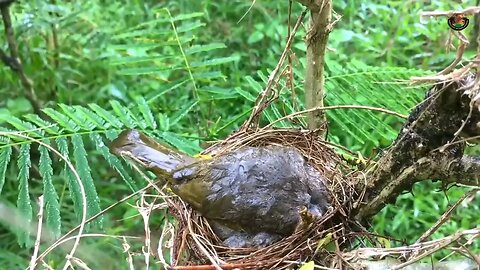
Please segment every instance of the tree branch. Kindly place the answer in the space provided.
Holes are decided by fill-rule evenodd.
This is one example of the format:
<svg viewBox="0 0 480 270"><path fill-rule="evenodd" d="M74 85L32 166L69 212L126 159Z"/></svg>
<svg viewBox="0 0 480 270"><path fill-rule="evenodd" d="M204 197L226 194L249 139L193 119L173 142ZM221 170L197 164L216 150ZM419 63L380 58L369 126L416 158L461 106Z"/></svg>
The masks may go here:
<svg viewBox="0 0 480 270"><path fill-rule="evenodd" d="M332 7L332 0L316 0L314 1L298 1L310 8L311 20L311 25L306 39L307 49L307 61L305 81L305 101L306 109L309 109L317 107L323 107L324 89L324 71L326 46L331 29ZM322 111L313 111L308 113L308 123L309 129L319 129L326 121L325 113Z"/></svg>
<svg viewBox="0 0 480 270"><path fill-rule="evenodd" d="M480 167L480 159L463 155L465 142L457 141L457 137L470 137L480 134L480 127L476 124L480 122L480 112L476 100L480 90L478 81L471 76L458 82L439 85L430 90L425 99L410 115L405 125L394 143L389 150L384 153L375 167L370 169L367 175L370 182L365 186L363 181L358 181L357 191L365 190L365 196L364 203L356 207L356 218L361 221L365 220L378 212L388 203L392 203L402 192L410 190L415 182L430 179L439 179L446 184L457 183L474 186L479 186Z"/></svg>
<svg viewBox="0 0 480 270"><path fill-rule="evenodd" d="M13 1L0 1L0 10L2 17L4 28L5 34L10 52L10 57L0 48L0 60L7 66L15 73L19 76L22 85L25 91L25 95L32 105L34 112L39 115L43 115L43 112L41 110L41 105L37 97L31 80L25 73L19 55L15 38L9 9L10 5Z"/></svg>

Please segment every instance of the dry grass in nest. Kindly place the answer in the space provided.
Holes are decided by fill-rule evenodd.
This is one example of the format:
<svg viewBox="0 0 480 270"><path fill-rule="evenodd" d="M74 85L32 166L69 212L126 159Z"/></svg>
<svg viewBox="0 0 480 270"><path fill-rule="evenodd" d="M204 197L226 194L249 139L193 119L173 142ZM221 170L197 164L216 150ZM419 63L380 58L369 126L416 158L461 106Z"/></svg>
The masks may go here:
<svg viewBox="0 0 480 270"><path fill-rule="evenodd" d="M170 199L170 209L178 221L176 234L173 244L173 265L209 265L206 269L215 269L220 266L224 269L232 269L236 268L245 269L285 269L291 265L314 259L318 262L323 264L330 259L324 248L334 238L341 241L336 241L337 245L348 241L348 222L343 222L350 209L350 198L354 198L353 180L344 176L348 167L326 142L319 139L317 132L286 129L272 129L258 132L250 131L234 133L225 140L205 150L203 154L217 155L247 146L279 145L293 147L299 150L310 164L316 167L328 180L327 186L334 205L324 216L312 221L300 224L294 234L266 247L260 248L238 248L234 249L224 246L221 240L216 237L209 225L207 220L194 211L185 203L178 198ZM177 266L170 269L201 269L183 266Z"/></svg>

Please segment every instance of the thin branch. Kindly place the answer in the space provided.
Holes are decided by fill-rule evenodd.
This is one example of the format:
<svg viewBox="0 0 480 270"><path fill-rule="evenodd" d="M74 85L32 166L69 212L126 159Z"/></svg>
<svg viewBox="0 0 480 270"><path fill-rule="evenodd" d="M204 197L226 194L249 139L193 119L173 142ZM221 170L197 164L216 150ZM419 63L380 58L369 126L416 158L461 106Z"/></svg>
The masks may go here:
<svg viewBox="0 0 480 270"><path fill-rule="evenodd" d="M424 241L434 233L441 225L445 223L456 208L467 198L474 196L480 189L473 189L466 193L451 206L445 212L432 227L422 234L422 235L416 242L416 244L420 243Z"/></svg>
<svg viewBox="0 0 480 270"><path fill-rule="evenodd" d="M0 5L0 9L4 26L5 34L10 52L10 57L4 51L0 49L0 58L5 65L9 67L15 73L19 76L22 85L25 91L25 96L30 102L34 111L37 115L44 116L44 114L41 110L41 104L37 97L34 89L32 80L25 74L19 55L17 45L15 38L9 9L9 5Z"/></svg>
<svg viewBox="0 0 480 270"><path fill-rule="evenodd" d="M262 92L257 98L255 107L253 109L251 114L249 118L242 126L242 130L248 129L253 123L257 122L259 115L263 109L267 107L269 103L268 102L267 98L272 91L273 86L275 81L277 77L280 73L281 68L290 50L291 45L294 37L306 14L305 10L299 17L286 44L283 52L277 65L269 77L266 88Z"/></svg>
<svg viewBox="0 0 480 270"><path fill-rule="evenodd" d="M43 215L44 207L44 199L42 194L38 199L39 211L37 216L38 216L37 236L35 241L33 254L30 261L29 270L33 270L35 269L35 265L36 259L38 255L38 251L39 249L42 236Z"/></svg>
<svg viewBox="0 0 480 270"><path fill-rule="evenodd" d="M270 123L266 126L262 128L262 130L266 129L281 121L285 120L289 120L303 114L316 111L334 110L339 109L361 109L373 111L384 112L382 113L393 115L403 119L407 119L407 116L387 109L380 108L368 106L358 105L336 105L334 106L318 107L305 110L297 112L291 114L280 118Z"/></svg>
<svg viewBox="0 0 480 270"><path fill-rule="evenodd" d="M443 16L450 17L455 14L473 15L477 13L480 13L480 7L469 7L465 9L457 11L452 10L448 11L441 11L427 12L423 12L422 11L421 16L430 17L434 17Z"/></svg>

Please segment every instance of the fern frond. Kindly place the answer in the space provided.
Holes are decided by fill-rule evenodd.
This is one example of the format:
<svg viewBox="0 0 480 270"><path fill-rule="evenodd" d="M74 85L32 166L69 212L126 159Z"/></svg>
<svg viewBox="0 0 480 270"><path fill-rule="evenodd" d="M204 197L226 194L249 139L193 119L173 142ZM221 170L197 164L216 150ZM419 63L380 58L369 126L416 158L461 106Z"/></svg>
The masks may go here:
<svg viewBox="0 0 480 270"><path fill-rule="evenodd" d="M108 148L105 145L101 136L97 134L91 134L90 137L96 147L96 149L103 157L107 161L109 165L117 171L130 189L135 191L139 189L139 185L134 181L122 164L118 158L110 153Z"/></svg>
<svg viewBox="0 0 480 270"><path fill-rule="evenodd" d="M125 126L131 129L135 128L138 125L142 126L144 129L146 125L141 121L136 121L135 117L131 111L125 107L121 105L118 101L114 100L111 100L110 103L114 112L116 113L116 115L124 125Z"/></svg>
<svg viewBox="0 0 480 270"><path fill-rule="evenodd" d="M96 104L88 104L88 105L96 114L104 119L109 126L116 128L120 128L123 126L122 122L115 117L112 113L104 109ZM108 127L107 125L106 129Z"/></svg>
<svg viewBox="0 0 480 270"><path fill-rule="evenodd" d="M358 61L353 61L344 67L330 60L327 65L326 69L330 75L325 78L326 97L325 98L325 106L340 105L361 105L384 108L406 115L417 103L421 101L426 90L425 88L407 88L406 83L411 76L417 76L425 73L425 71L412 69L389 67L380 68L367 66ZM326 111L329 122L329 138L337 143L346 143L345 140L350 140L349 145L357 145L359 151L367 144L371 147L387 144L393 140L398 132L399 125L402 121L391 116L365 110L343 109ZM295 111L294 101L300 105L300 109L304 110L303 98L293 100L286 86L286 79L280 79L275 90L280 92L279 100L263 112L263 117L270 123ZM268 80L264 72L258 72L259 80L249 77L244 78L251 89L235 89L239 94L249 101L254 102ZM302 89L303 72L298 71L295 78L295 89ZM280 121L273 126L277 127L299 127L288 121ZM305 119L299 119L299 124L305 127Z"/></svg>
<svg viewBox="0 0 480 270"><path fill-rule="evenodd" d="M19 156L17 161L17 165L19 170L18 177L18 188L17 207L19 212L25 220L24 226L15 228L16 230L18 242L20 246L31 247L33 244L33 242L29 235L29 230L31 225L33 212L31 201L29 193L29 171L31 166L30 157L30 144L22 144L19 151Z"/></svg>
<svg viewBox="0 0 480 270"><path fill-rule="evenodd" d="M156 129L157 127L157 125L152 113L146 101L143 97L139 96L135 98L136 104L138 105L138 109L142 115L144 119L146 124L146 128Z"/></svg>
<svg viewBox="0 0 480 270"><path fill-rule="evenodd" d="M65 164L62 171L62 178L66 179L67 185L70 192L69 193L74 205L74 211L78 220L80 220L81 216L83 203L81 190L79 184L73 175L69 167ZM57 143L58 151L64 156L69 158L69 151L68 142L65 137L59 137L55 139L56 145Z"/></svg>
<svg viewBox="0 0 480 270"><path fill-rule="evenodd" d="M61 226L60 207L58 199L58 195L53 184L52 179L53 174L52 161L49 154L48 149L44 146L40 144L39 149L40 153L39 170L43 183L44 204L45 209L46 223L55 238L59 237L61 233ZM44 141L44 143L49 144L48 141Z"/></svg>
<svg viewBox="0 0 480 270"><path fill-rule="evenodd" d="M9 163L11 159L12 151L12 147L10 146L6 146L1 148L0 149L0 194L1 194L5 181L6 171Z"/></svg>
<svg viewBox="0 0 480 270"><path fill-rule="evenodd" d="M68 106L64 104L59 104L59 106L65 114L67 116L82 130L92 130L96 127L95 123L93 123L87 118L85 114L81 113L78 113L76 108L71 106Z"/></svg>
<svg viewBox="0 0 480 270"><path fill-rule="evenodd" d="M96 190L90 171L90 166L87 159L87 153L85 149L82 137L78 135L73 135L71 140L73 147L73 154L75 162L76 168L81 179L84 187L87 203L87 217L91 217L100 212L101 211L99 203L99 199ZM93 224L102 227L102 217L101 217L93 221Z"/></svg>
<svg viewBox="0 0 480 270"><path fill-rule="evenodd" d="M72 132L76 132L81 129L80 128L74 121L65 115L53 109L49 108L46 108L42 110L58 124L63 128L67 129L67 130Z"/></svg>

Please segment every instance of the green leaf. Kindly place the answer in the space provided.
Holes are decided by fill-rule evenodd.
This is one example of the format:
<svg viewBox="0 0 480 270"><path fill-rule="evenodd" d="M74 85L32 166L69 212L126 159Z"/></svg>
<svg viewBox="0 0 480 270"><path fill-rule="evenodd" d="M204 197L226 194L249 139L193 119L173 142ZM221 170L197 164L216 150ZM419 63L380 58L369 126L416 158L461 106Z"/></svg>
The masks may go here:
<svg viewBox="0 0 480 270"><path fill-rule="evenodd" d="M6 171L11 158L12 152L12 147L9 145L0 148L0 195L5 182Z"/></svg>
<svg viewBox="0 0 480 270"><path fill-rule="evenodd" d="M116 59L114 59L110 61L110 65L114 66L119 65L123 65L134 64L150 62L157 61L163 61L175 58L172 56L150 55L147 55L149 56L138 56L124 57Z"/></svg>
<svg viewBox="0 0 480 270"><path fill-rule="evenodd" d="M151 111L147 103L143 97L140 96L135 98L136 103L138 106L138 108L142 115L146 123L149 128L156 129L157 126L155 120Z"/></svg>
<svg viewBox="0 0 480 270"><path fill-rule="evenodd" d="M239 59L237 56L229 56L231 57L226 57L211 59L203 61L195 61L190 64L190 65L192 68L203 67L214 66L223 64L231 62L236 61Z"/></svg>
<svg viewBox="0 0 480 270"><path fill-rule="evenodd" d="M110 103L112 107L113 110L121 122L126 126L130 128L135 128L140 122L135 120L135 118L132 113L132 112L122 105L116 100L111 100Z"/></svg>
<svg viewBox="0 0 480 270"><path fill-rule="evenodd" d="M171 17L171 21L179 21L188 20L193 18L202 17L204 16L204 13L200 12L194 12L196 13L182 14L178 15L172 18ZM163 8L163 10L167 10L168 11L166 8Z"/></svg>
<svg viewBox="0 0 480 270"><path fill-rule="evenodd" d="M128 172L127 172L118 158L110 153L108 147L106 147L101 136L94 133L89 136L95 145L96 148L109 164L113 168L117 171L125 182L133 192L137 191L139 188L137 184L131 177Z"/></svg>
<svg viewBox="0 0 480 270"><path fill-rule="evenodd" d="M70 192L69 193L74 205L74 211L79 221L81 219L82 211L82 195L79 183L78 182L70 168L65 164L62 173L63 178L66 179L67 185ZM65 137L58 137L55 141L57 145L59 151L63 156L69 160L69 153L68 142Z"/></svg>
<svg viewBox="0 0 480 270"><path fill-rule="evenodd" d="M116 128L120 128L124 126L123 125L121 121L116 118L113 114L97 105L98 104L88 104L89 107L97 114L101 117L111 126Z"/></svg>
<svg viewBox="0 0 480 270"><path fill-rule="evenodd" d="M164 132L160 134L162 138L163 139L170 144L176 148L190 155L194 155L202 150L199 146L190 141L183 138L174 133L170 132Z"/></svg>
<svg viewBox="0 0 480 270"><path fill-rule="evenodd" d="M173 120L171 122L170 120L170 125L173 126L186 116L198 103L198 101L193 101L186 104L181 108L179 109L179 113L177 113L177 115L172 116Z"/></svg>
<svg viewBox="0 0 480 270"><path fill-rule="evenodd" d="M81 129L68 117L50 108L46 108L42 110L57 123L64 128L72 132L76 132Z"/></svg>
<svg viewBox="0 0 480 270"><path fill-rule="evenodd" d="M206 25L205 23L195 22L188 22L190 23L186 23L176 28L178 34L179 33L190 32L194 30L204 26Z"/></svg>
<svg viewBox="0 0 480 270"><path fill-rule="evenodd" d="M306 263L298 270L313 270L315 269L315 265L314 261L310 261Z"/></svg>
<svg viewBox="0 0 480 270"><path fill-rule="evenodd" d="M39 169L40 174L42 177L45 208L46 223L50 231L51 231L55 238L59 237L61 233L61 227L60 206L58 200L58 196L54 186L52 182L53 170L52 165L52 161L49 155L48 149L45 146L41 145L39 147L40 154ZM43 142L48 143L48 140Z"/></svg>
<svg viewBox="0 0 480 270"><path fill-rule="evenodd" d="M29 193L29 171L31 166L30 157L30 144L23 144L20 148L17 163L19 169L18 176L18 192L17 205L19 213L24 219L23 226L18 227L16 232L17 234L18 242L20 246L29 247L33 246L33 242L29 235L29 229L31 225L33 212L31 201Z"/></svg>
<svg viewBox="0 0 480 270"><path fill-rule="evenodd" d="M91 217L100 212L101 211L99 203L99 199L96 190L90 171L90 166L87 159L87 154L83 142L82 137L78 135L73 135L72 138L74 161L75 159L75 166L82 181L84 189L86 195L87 205L87 218ZM101 216L91 223L101 228L103 221Z"/></svg>
<svg viewBox="0 0 480 270"><path fill-rule="evenodd" d="M72 106L76 109L76 111L82 114L85 118L86 119L92 123L96 128L105 129L105 121L99 116L88 109L86 108L81 106L75 105L76 106Z"/></svg>
<svg viewBox="0 0 480 270"><path fill-rule="evenodd" d="M207 52L213 50L226 48L226 45L223 43L209 43L211 44L201 45L193 45L192 47L188 48L185 50L185 54L189 55L201 52Z"/></svg>
<svg viewBox="0 0 480 270"><path fill-rule="evenodd" d="M92 123L86 119L85 114L79 113L78 113L74 107L68 106L64 104L59 104L59 106L67 116L71 119L80 127L84 130L93 130L96 126Z"/></svg>
<svg viewBox="0 0 480 270"><path fill-rule="evenodd" d="M23 117L27 120L33 123L44 130L49 134L55 134L55 135L59 134L59 129L57 125L52 126L52 123L44 120L37 115L35 114L29 114Z"/></svg>
<svg viewBox="0 0 480 270"><path fill-rule="evenodd" d="M16 117L11 115L6 119L7 123L8 123L13 126L16 130L22 131L33 130L38 128L34 125L28 122L23 121ZM28 135L31 136L38 138L38 137L42 137L44 132L41 130L35 130L37 131L32 131L28 132Z"/></svg>
<svg viewBox="0 0 480 270"><path fill-rule="evenodd" d="M151 66L149 67L128 68L127 68L119 70L117 74L126 75L136 76L139 75L147 75L156 74L160 72L161 71L170 70L168 71L181 70L185 68L181 66L175 67L165 67L155 66Z"/></svg>
<svg viewBox="0 0 480 270"><path fill-rule="evenodd" d="M246 91L242 90L240 87L236 87L235 90L236 92L242 96L247 100L253 102L255 102L256 98L257 97L255 97Z"/></svg>

